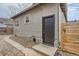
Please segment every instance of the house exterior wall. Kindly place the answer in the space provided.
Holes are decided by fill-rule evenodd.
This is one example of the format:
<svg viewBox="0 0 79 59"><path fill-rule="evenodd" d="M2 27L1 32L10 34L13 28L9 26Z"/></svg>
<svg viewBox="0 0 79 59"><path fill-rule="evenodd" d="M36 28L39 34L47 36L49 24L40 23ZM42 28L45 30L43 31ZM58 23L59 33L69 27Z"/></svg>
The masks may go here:
<svg viewBox="0 0 79 59"><path fill-rule="evenodd" d="M65 19L65 17L59 5L59 44L61 41L61 24L66 22Z"/></svg>
<svg viewBox="0 0 79 59"><path fill-rule="evenodd" d="M56 47L59 46L57 45L58 43L57 41L58 41L59 37L58 36L59 29L58 28L59 26L58 25L60 25L58 24L59 21L58 20L62 19L60 18L61 16L58 18L59 15L62 14L62 12L60 14L58 12L60 12L61 10L57 12L57 9L58 9L58 4L54 4L53 2L52 4L43 4L43 5L38 6L37 8L35 8L19 16L19 17L15 18L16 21L17 22L19 23L19 26L18 27L14 27L14 34L16 34L17 36L22 36L22 37L32 37L32 36L35 36L37 40L36 41L42 43L42 17L49 16L49 15L55 15L55 43L54 43L54 46L56 46ZM26 16L29 17L29 22L27 23L25 21L26 20ZM59 15L58 14L59 14ZM59 18L60 18L60 19ZM62 20L63 20L63 19Z"/></svg>

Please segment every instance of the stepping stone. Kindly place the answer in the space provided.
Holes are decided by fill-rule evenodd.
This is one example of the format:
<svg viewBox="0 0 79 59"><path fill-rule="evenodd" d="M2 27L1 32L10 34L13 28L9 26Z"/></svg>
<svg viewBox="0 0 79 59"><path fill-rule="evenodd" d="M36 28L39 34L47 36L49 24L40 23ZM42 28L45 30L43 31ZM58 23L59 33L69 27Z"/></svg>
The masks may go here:
<svg viewBox="0 0 79 59"><path fill-rule="evenodd" d="M50 56L54 56L56 51L57 51L57 48L55 47L48 46L44 44L39 44L32 47L32 48L37 51L46 55Z"/></svg>

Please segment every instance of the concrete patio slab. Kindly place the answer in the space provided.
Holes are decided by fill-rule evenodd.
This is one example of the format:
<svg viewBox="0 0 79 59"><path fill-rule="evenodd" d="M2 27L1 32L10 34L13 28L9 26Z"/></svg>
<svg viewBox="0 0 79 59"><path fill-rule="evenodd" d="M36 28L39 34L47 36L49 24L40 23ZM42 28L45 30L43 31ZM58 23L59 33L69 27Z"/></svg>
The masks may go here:
<svg viewBox="0 0 79 59"><path fill-rule="evenodd" d="M48 46L44 44L40 44L36 45L32 47L33 49L42 53L46 55L53 56L54 56L54 55L57 50L57 48L55 47Z"/></svg>

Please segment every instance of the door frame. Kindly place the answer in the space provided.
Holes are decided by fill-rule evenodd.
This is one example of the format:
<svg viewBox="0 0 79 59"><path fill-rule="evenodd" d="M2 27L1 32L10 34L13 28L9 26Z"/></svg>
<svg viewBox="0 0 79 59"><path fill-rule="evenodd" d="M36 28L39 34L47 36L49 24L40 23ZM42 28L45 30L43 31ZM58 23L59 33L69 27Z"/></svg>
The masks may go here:
<svg viewBox="0 0 79 59"><path fill-rule="evenodd" d="M54 17L54 42L55 40L55 15L53 14L54 15L50 15L42 17L42 33L43 45L45 42L45 37L43 36L45 36L44 32L45 28L44 29L45 25L45 18ZM53 44L53 46L54 46L54 45Z"/></svg>

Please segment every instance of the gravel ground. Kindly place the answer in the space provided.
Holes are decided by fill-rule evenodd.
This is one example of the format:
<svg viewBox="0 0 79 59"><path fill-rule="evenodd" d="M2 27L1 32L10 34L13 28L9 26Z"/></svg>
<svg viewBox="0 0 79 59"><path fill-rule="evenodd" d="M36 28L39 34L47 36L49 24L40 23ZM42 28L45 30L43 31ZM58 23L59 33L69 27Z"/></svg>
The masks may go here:
<svg viewBox="0 0 79 59"><path fill-rule="evenodd" d="M0 41L3 40L4 36L5 37L9 35L0 35Z"/></svg>
<svg viewBox="0 0 79 59"><path fill-rule="evenodd" d="M24 53L23 53L8 43L6 41L2 40L1 42L0 40L0 56L24 56Z"/></svg>
<svg viewBox="0 0 79 59"><path fill-rule="evenodd" d="M9 35L0 35L0 56L24 56L24 54L20 51L5 41L3 39L7 36Z"/></svg>

